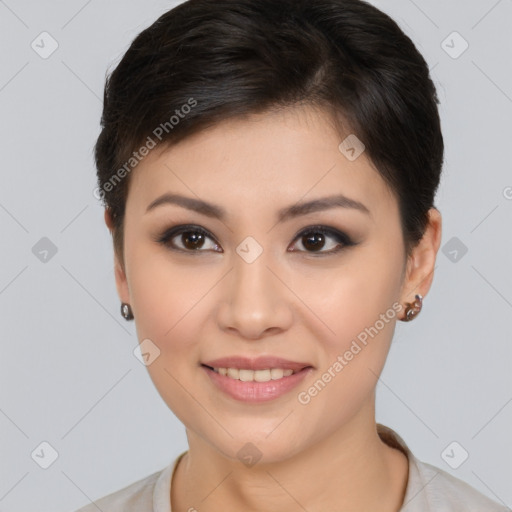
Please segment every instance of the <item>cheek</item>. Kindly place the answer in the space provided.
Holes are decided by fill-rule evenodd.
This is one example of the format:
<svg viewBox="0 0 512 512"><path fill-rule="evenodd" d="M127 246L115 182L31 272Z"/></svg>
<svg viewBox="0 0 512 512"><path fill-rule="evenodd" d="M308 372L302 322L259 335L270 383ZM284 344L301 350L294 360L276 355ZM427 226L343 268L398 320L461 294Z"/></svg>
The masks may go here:
<svg viewBox="0 0 512 512"><path fill-rule="evenodd" d="M315 309L330 330L322 329L323 335L317 339L321 360L314 379L298 390L297 400L299 409L309 417L326 417L320 436L349 421L361 407L368 404L375 390L376 384L385 363L396 323L399 306L396 302L399 290L400 268L390 271L389 262L374 258L371 265L369 261L361 261L360 266L354 266L335 279L331 278L326 284L331 292L327 298L318 295Z"/></svg>
<svg viewBox="0 0 512 512"><path fill-rule="evenodd" d="M166 403L173 409L180 409L180 404L185 398L180 384L187 381L187 372L191 372L191 365L197 364L199 357L199 330L202 322L201 315L205 315L204 303L201 299L211 286L210 282L212 278L193 271L186 271L183 267L171 262L165 253L150 246L136 243L131 246L127 243L129 257L128 261L130 293L135 316L138 342L148 339L157 346L155 350L159 355L147 368L151 378Z"/></svg>
<svg viewBox="0 0 512 512"><path fill-rule="evenodd" d="M301 293L305 301L329 329L325 330L330 335L326 338L332 340L332 345L337 345L350 338L355 337L367 327L371 326L385 314L387 320L396 318L396 303L393 310L393 305L399 299L401 286L401 275L400 256L393 250L383 250L368 246L361 250L353 253L344 264L321 275L317 274L314 280L314 285L305 283Z"/></svg>
<svg viewBox="0 0 512 512"><path fill-rule="evenodd" d="M318 342L322 344L321 372L330 372L325 379L339 384L328 385L332 392L358 400L355 395L369 393L384 365L401 307L398 302L401 285L401 265L400 244L386 244L382 245L372 244L357 252L342 266L334 272L326 273L315 285L316 293L308 292L305 301L329 329L321 328L322 335ZM321 293L321 289L329 290L329 294Z"/></svg>
<svg viewBox="0 0 512 512"><path fill-rule="evenodd" d="M171 263L165 255L155 254L148 250L136 246L130 254L131 260L130 289L136 320L137 337L139 341L148 339L156 345L159 355L146 368L159 394L167 405L188 428L201 420L201 410L195 408L194 404L186 390L190 387L190 376L200 357L199 351L201 336L200 329L206 313L204 309L206 302L201 300L210 287L212 278L193 271L185 271L182 267Z"/></svg>
<svg viewBox="0 0 512 512"><path fill-rule="evenodd" d="M129 263L129 271L130 292L136 319L136 323L141 336L158 339L164 350L172 346L176 349L187 346L187 336L182 336L190 330L182 327L188 324L202 298L211 286L212 274L206 269L201 270L191 262L188 266L184 262L177 264L165 251L157 250L149 244L134 244L131 248Z"/></svg>

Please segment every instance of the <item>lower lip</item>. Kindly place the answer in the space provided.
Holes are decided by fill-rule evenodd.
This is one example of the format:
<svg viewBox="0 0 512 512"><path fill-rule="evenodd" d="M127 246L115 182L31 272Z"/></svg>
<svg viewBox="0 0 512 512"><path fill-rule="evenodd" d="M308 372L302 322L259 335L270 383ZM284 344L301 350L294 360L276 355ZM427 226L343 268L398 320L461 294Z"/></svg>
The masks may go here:
<svg viewBox="0 0 512 512"><path fill-rule="evenodd" d="M214 384L222 391L236 400L253 403L269 401L278 398L296 387L313 369L312 367L305 368L298 372L280 379L272 380L265 382L258 382L254 381L246 382L224 376L203 365L202 366Z"/></svg>

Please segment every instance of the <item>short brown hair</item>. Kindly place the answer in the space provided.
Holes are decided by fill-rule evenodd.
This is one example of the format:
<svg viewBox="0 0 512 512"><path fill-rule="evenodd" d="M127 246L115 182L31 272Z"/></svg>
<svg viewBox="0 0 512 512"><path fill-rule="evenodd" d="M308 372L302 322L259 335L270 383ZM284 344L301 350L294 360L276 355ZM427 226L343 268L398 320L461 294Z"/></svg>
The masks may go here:
<svg viewBox="0 0 512 512"><path fill-rule="evenodd" d="M366 153L397 198L407 256L422 237L440 180L444 148L437 106L439 102L426 62L413 43L389 16L363 0L188 0L165 13L136 37L120 62L106 80L101 132L94 148L100 194L114 221L114 246L123 258L123 220L130 175L127 162L135 163L133 153L151 141L170 145L226 119L302 104L321 106L364 143Z"/></svg>

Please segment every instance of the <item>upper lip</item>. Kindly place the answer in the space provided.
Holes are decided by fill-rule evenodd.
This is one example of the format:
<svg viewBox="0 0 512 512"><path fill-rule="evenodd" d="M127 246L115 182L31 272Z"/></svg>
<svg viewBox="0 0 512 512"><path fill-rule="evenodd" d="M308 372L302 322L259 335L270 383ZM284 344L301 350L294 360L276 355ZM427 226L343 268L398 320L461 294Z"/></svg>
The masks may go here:
<svg viewBox="0 0 512 512"><path fill-rule="evenodd" d="M295 371L301 370L312 365L306 362L298 362L284 359L279 357L271 356L261 356L257 358L250 358L243 356L230 356L228 357L220 358L203 362L202 364L214 368L231 368L244 369L259 370L276 368L287 369L291 369Z"/></svg>

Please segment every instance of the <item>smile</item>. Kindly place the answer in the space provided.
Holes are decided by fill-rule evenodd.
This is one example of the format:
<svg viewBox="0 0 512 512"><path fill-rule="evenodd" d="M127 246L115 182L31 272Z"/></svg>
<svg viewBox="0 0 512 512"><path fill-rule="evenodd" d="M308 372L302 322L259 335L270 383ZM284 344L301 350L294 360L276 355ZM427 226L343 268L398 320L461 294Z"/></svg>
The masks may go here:
<svg viewBox="0 0 512 512"><path fill-rule="evenodd" d="M313 368L309 366L298 369L269 368L256 370L230 367L212 367L202 364L201 368L205 371L215 388L231 398L240 401L250 403L266 402L284 396L300 384L308 374L312 372Z"/></svg>
<svg viewBox="0 0 512 512"><path fill-rule="evenodd" d="M259 382L267 382L271 380L278 380L298 372L291 369L287 369L277 368L256 370L232 368L212 368L215 372L232 379L248 382L254 381Z"/></svg>

